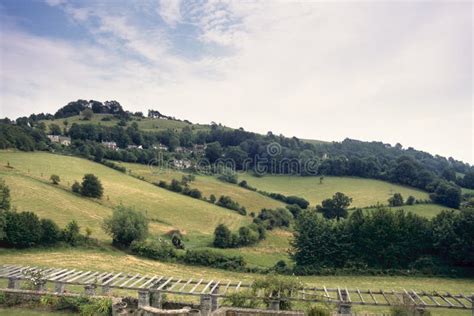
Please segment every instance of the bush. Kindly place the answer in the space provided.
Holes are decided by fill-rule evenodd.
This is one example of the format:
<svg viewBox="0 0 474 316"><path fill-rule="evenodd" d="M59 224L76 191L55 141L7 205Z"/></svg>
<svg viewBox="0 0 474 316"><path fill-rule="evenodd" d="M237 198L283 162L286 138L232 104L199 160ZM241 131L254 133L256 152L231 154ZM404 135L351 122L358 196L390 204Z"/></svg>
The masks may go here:
<svg viewBox="0 0 474 316"><path fill-rule="evenodd" d="M219 180L230 183L235 184L239 183L238 182L238 177L237 173L233 170L228 168L224 168L226 169L223 169L221 174L218 177Z"/></svg>
<svg viewBox="0 0 474 316"><path fill-rule="evenodd" d="M214 204L216 201L217 200L215 195L213 194L211 194L209 198L209 201Z"/></svg>
<svg viewBox="0 0 474 316"><path fill-rule="evenodd" d="M183 187L179 181L175 179L174 178L171 182L171 186L170 184L169 189L175 192L181 193L183 191Z"/></svg>
<svg viewBox="0 0 474 316"><path fill-rule="evenodd" d="M71 187L72 192L79 194L80 194L81 190L81 185L78 183L80 182L74 181L73 185Z"/></svg>
<svg viewBox="0 0 474 316"><path fill-rule="evenodd" d="M230 209L235 211L242 215L246 215L246 210L245 208L240 206L237 202L232 200L231 197L227 196L220 196L219 200L217 201L217 205L221 206L222 207Z"/></svg>
<svg viewBox="0 0 474 316"><path fill-rule="evenodd" d="M82 184L81 187L81 194L84 196L96 198L101 198L103 194L103 189L102 185L100 181L95 175L91 174L86 174L83 178Z"/></svg>
<svg viewBox="0 0 474 316"><path fill-rule="evenodd" d="M9 188L5 183L3 179L0 179L0 210L9 210L11 205L10 189Z"/></svg>
<svg viewBox="0 0 474 316"><path fill-rule="evenodd" d="M64 229L62 234L63 236L63 240L73 246L75 246L79 244L81 240L80 230L80 226L78 224L75 220L73 220L67 224L65 229Z"/></svg>
<svg viewBox="0 0 474 316"><path fill-rule="evenodd" d="M302 211L302 210L299 205L295 204L291 205L286 206L286 207L291 213L295 219L298 218L298 217Z"/></svg>
<svg viewBox="0 0 474 316"><path fill-rule="evenodd" d="M289 227L293 216L287 209L279 208L275 210L271 209L262 209L258 216L254 219L254 223L261 224L267 229L271 230L278 227Z"/></svg>
<svg viewBox="0 0 474 316"><path fill-rule="evenodd" d="M227 226L223 224L219 224L216 228L214 232L214 239L213 243L214 247L221 248L228 248L232 247L231 232Z"/></svg>
<svg viewBox="0 0 474 316"><path fill-rule="evenodd" d="M240 227L238 233L238 245L241 246L245 246L252 245L258 242L259 238L259 236L257 232L253 230L252 230L248 227Z"/></svg>
<svg viewBox="0 0 474 316"><path fill-rule="evenodd" d="M169 242L162 240L158 240L152 239L154 240L149 240L141 241L137 240L133 241L130 245L130 250L135 254L144 257L152 259L168 260L172 258L176 258L176 254L175 249Z"/></svg>
<svg viewBox="0 0 474 316"><path fill-rule="evenodd" d="M53 221L49 219L41 219L40 224L41 222L42 232L41 243L47 245L53 244L57 242L61 239L61 231L57 224Z"/></svg>
<svg viewBox="0 0 474 316"><path fill-rule="evenodd" d="M100 162L104 165L115 170L119 171L123 173L126 173L126 168L115 163L111 161L104 160L104 161Z"/></svg>
<svg viewBox="0 0 474 316"><path fill-rule="evenodd" d="M183 192L184 194L189 196L193 198L200 199L202 198L202 192L195 188L191 189L190 189L187 187L186 187Z"/></svg>
<svg viewBox="0 0 474 316"><path fill-rule="evenodd" d="M217 268L229 270L242 270L246 264L242 256L230 256L228 257L219 253L208 250L187 250L182 260L186 263L192 265L197 265Z"/></svg>
<svg viewBox="0 0 474 316"><path fill-rule="evenodd" d="M55 185L58 185L60 181L60 177L58 175L52 174L50 177L51 182Z"/></svg>
<svg viewBox="0 0 474 316"><path fill-rule="evenodd" d="M41 223L37 215L31 212L20 212L20 213L8 211L6 213L5 240L8 245L19 248L33 247L39 244L43 235Z"/></svg>
<svg viewBox="0 0 474 316"><path fill-rule="evenodd" d="M290 204L294 204L299 206L300 208L305 209L309 206L309 202L303 198L295 196L289 196L285 198L285 203Z"/></svg>
<svg viewBox="0 0 474 316"><path fill-rule="evenodd" d="M404 202L402 195L399 193L395 193L393 196L388 199L388 201L389 205L393 207L401 206L405 203Z"/></svg>
<svg viewBox="0 0 474 316"><path fill-rule="evenodd" d="M119 245L128 247L133 241L145 239L148 234L148 220L143 213L134 210L121 205L114 209L112 216L105 219L103 223L103 228L113 239L113 243Z"/></svg>
<svg viewBox="0 0 474 316"><path fill-rule="evenodd" d="M414 205L416 201L415 197L414 197L410 195L407 199L406 202L407 205Z"/></svg>

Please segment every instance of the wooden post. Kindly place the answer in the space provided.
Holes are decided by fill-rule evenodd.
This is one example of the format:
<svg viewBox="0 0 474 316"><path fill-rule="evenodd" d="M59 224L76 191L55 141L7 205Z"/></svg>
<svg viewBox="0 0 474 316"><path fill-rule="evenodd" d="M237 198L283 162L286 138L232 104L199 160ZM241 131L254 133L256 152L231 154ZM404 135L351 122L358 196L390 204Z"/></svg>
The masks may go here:
<svg viewBox="0 0 474 316"><path fill-rule="evenodd" d="M143 307L150 306L150 292L147 290L139 290L138 293L138 306L139 308Z"/></svg>
<svg viewBox="0 0 474 316"><path fill-rule="evenodd" d="M55 292L58 293L64 293L65 287L65 283L59 282L55 282Z"/></svg>
<svg viewBox="0 0 474 316"><path fill-rule="evenodd" d="M85 294L89 296L93 296L97 293L95 293L96 287L93 285L92 285L89 284L84 286Z"/></svg>
<svg viewBox="0 0 474 316"><path fill-rule="evenodd" d="M151 290L150 293L151 306L153 307L160 308L161 310L163 302L163 298L162 291L158 290Z"/></svg>
<svg viewBox="0 0 474 316"><path fill-rule="evenodd" d="M19 289L20 287L20 279L19 279L15 277L9 277L8 280L8 288L13 289Z"/></svg>
<svg viewBox="0 0 474 316"><path fill-rule="evenodd" d="M102 294L105 295L109 295L110 293L110 286L106 285L105 285L101 287Z"/></svg>
<svg viewBox="0 0 474 316"><path fill-rule="evenodd" d="M219 291L219 286L216 286L212 292L211 295L211 308L213 312L219 308L218 297L217 295Z"/></svg>
<svg viewBox="0 0 474 316"><path fill-rule="evenodd" d="M280 300L276 299L272 299L269 304L268 309L270 310L279 311L280 309Z"/></svg>
<svg viewBox="0 0 474 316"><path fill-rule="evenodd" d="M350 315L352 314L351 307L352 304L351 303L349 300L348 294L346 290L341 290L340 292L339 290L340 296L340 300L341 300L338 306L338 313L342 315Z"/></svg>
<svg viewBox="0 0 474 316"><path fill-rule="evenodd" d="M211 315L212 304L211 303L211 296L212 295L204 294L200 296L200 304L201 316L207 316Z"/></svg>

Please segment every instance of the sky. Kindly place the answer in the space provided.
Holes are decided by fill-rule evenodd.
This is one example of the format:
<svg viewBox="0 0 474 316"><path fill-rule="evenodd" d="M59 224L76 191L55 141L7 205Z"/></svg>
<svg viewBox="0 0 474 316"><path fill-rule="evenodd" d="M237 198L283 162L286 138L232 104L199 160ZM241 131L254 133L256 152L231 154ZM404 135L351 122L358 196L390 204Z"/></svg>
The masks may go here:
<svg viewBox="0 0 474 316"><path fill-rule="evenodd" d="M0 0L0 116L13 118L40 112L54 113L61 106L78 99L117 100L128 110L146 112L150 107L165 114L200 123L220 122L225 125L261 133L271 132L301 138L337 141L349 138L403 145L474 164L473 127L473 3L469 1L320 1L267 1L93 0Z"/></svg>

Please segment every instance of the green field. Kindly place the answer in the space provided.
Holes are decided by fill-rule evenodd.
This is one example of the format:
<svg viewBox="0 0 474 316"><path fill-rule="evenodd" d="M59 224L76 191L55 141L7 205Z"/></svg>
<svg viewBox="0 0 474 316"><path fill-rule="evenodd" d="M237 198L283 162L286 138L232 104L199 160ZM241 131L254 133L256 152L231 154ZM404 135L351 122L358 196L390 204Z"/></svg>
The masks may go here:
<svg viewBox="0 0 474 316"><path fill-rule="evenodd" d="M145 212L152 221L152 231L163 233L172 229L179 229L189 234L210 235L219 223L224 223L235 229L244 224L250 222L250 218L241 216L232 211L159 188L155 186L104 166L84 159L38 152L32 153L0 151L0 174L11 188L12 204L19 210L28 210L36 212L42 217L50 217L62 225L72 219L77 219L82 226L89 226L93 231L93 236L101 236L100 224L103 218L111 213L111 208L120 204L134 207ZM85 173L92 173L99 177L104 187L104 196L101 200L85 199L73 194L70 190L70 186L75 180L80 181ZM58 174L62 180L59 186L51 185L48 180L51 174ZM8 162L12 168L6 168Z"/></svg>
<svg viewBox="0 0 474 316"><path fill-rule="evenodd" d="M135 121L138 125L140 130L147 131L155 131L171 129L174 130L180 130L185 127L188 126L194 130L209 129L209 125L195 124L190 124L184 121L160 119L144 118L133 117L132 120L127 122L127 126L130 126ZM77 115L62 119L48 120L43 120L47 127L51 124L56 124L63 128L65 128L64 121L68 122L67 129L74 123L81 124L90 124L106 126L114 126L120 121L111 114L94 114L90 120L83 120L82 116ZM104 118L109 118L111 120L103 121Z"/></svg>
<svg viewBox="0 0 474 316"><path fill-rule="evenodd" d="M341 192L353 198L352 207L367 207L378 203L387 204L387 199L395 193L401 193L404 199L411 195L418 199L424 200L429 199L428 193L412 188L398 185L378 180L348 177L335 177L325 176L322 184L319 183L319 177L280 176L276 175L260 177L255 177L249 174L239 174L239 178L248 182L252 186L265 191L279 193L286 195L294 195L302 197L308 200L312 206L320 204L322 200L330 197L337 192Z"/></svg>
<svg viewBox="0 0 474 316"><path fill-rule="evenodd" d="M236 185L231 184L218 180L216 177L207 175L195 175L196 180L190 183L190 187L199 189L206 198L213 194L218 198L222 195L229 195L233 200L237 201L240 205L245 206L248 212L258 212L263 208L270 208L285 207L284 203L275 200L264 196L258 193L240 187ZM142 176L149 182L158 182L160 179L170 183L172 179L181 180L182 176L188 174L183 172L171 169L160 169L139 164L125 163L120 163L133 173L131 174Z"/></svg>

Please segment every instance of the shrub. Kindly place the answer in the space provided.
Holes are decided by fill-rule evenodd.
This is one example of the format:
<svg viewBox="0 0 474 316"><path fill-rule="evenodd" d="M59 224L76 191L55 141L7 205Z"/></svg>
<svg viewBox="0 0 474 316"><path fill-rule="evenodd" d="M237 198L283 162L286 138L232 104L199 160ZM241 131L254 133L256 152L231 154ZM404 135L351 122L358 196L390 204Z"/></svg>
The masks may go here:
<svg viewBox="0 0 474 316"><path fill-rule="evenodd" d="M58 175L52 174L50 177L51 182L55 185L58 185L60 181L60 177Z"/></svg>
<svg viewBox="0 0 474 316"><path fill-rule="evenodd" d="M227 226L223 224L219 224L216 228L214 232L214 239L213 243L214 247L221 248L228 248L232 247L231 232Z"/></svg>
<svg viewBox="0 0 474 316"><path fill-rule="evenodd" d="M399 193L395 193L393 196L388 199L388 201L389 205L393 207L401 206L405 203L404 202L402 195Z"/></svg>
<svg viewBox="0 0 474 316"><path fill-rule="evenodd" d="M80 194L81 190L81 185L78 183L80 182L74 181L73 185L71 187L72 192L79 194Z"/></svg>
<svg viewBox="0 0 474 316"><path fill-rule="evenodd" d="M104 160L104 161L100 162L104 165L115 170L119 171L123 173L126 173L126 168L115 163L111 161Z"/></svg>
<svg viewBox="0 0 474 316"><path fill-rule="evenodd" d="M104 230L113 238L113 243L116 244L128 247L134 240L142 240L148 235L148 220L143 213L134 210L121 205L114 209L112 216L109 217L104 220L103 225Z"/></svg>
<svg viewBox="0 0 474 316"><path fill-rule="evenodd" d="M40 224L41 222L42 232L41 243L44 244L48 245L53 244L57 242L61 239L61 231L57 224L53 221L49 219L41 219Z"/></svg>
<svg viewBox="0 0 474 316"><path fill-rule="evenodd" d="M221 206L235 211L242 215L246 215L246 210L245 208L240 206L237 202L232 200L231 197L227 196L220 196L219 200L217 201L217 205Z"/></svg>
<svg viewBox="0 0 474 316"><path fill-rule="evenodd" d="M208 250L187 250L183 258L184 262L191 265L198 265L211 267L229 270L242 270L246 264L242 256L226 256L216 252Z"/></svg>
<svg viewBox="0 0 474 316"><path fill-rule="evenodd" d="M238 182L238 177L237 173L233 170L228 168L224 168L221 173L218 177L219 180L230 183L235 184L239 183Z"/></svg>
<svg viewBox="0 0 474 316"><path fill-rule="evenodd" d="M100 181L95 175L91 174L86 174L83 178L82 184L81 187L81 194L84 196L96 198L101 198L103 194L103 189L102 185Z"/></svg>
<svg viewBox="0 0 474 316"><path fill-rule="evenodd" d="M195 188L191 189L190 189L187 187L186 186L183 192L184 194L189 196L193 198L200 199L202 198L202 192Z"/></svg>
<svg viewBox="0 0 474 316"><path fill-rule="evenodd" d="M167 260L168 259L175 258L176 256L175 248L169 242L162 240L158 240L155 239L151 240L147 240L143 241L137 240L133 241L130 245L130 249L133 253L146 258L155 259Z"/></svg>
<svg viewBox="0 0 474 316"><path fill-rule="evenodd" d="M6 213L5 240L7 244L14 247L23 248L35 246L39 244L41 240L43 234L41 224L39 219L37 215L31 212L20 212L20 213L8 211Z"/></svg>
<svg viewBox="0 0 474 316"><path fill-rule="evenodd" d="M298 218L298 217L302 211L301 207L297 204L293 204L291 205L287 205L286 207L291 213L295 219Z"/></svg>
<svg viewBox="0 0 474 316"><path fill-rule="evenodd" d="M292 214L286 209L282 208L275 209L277 210L269 209L262 209L258 216L253 221L258 224L262 224L266 229L271 230L278 227L289 227L292 218Z"/></svg>
<svg viewBox="0 0 474 316"><path fill-rule="evenodd" d="M414 197L410 195L407 199L406 202L407 205L414 205L416 201L415 197Z"/></svg>
<svg viewBox="0 0 474 316"><path fill-rule="evenodd" d="M300 208L305 209L309 206L309 202L303 198L295 196L289 196L285 198L285 203L290 204L295 204L299 206Z"/></svg>
<svg viewBox="0 0 474 316"><path fill-rule="evenodd" d="M63 240L73 246L75 246L79 244L81 238L80 231L80 227L76 221L72 219L72 221L68 223L63 231Z"/></svg>
<svg viewBox="0 0 474 316"><path fill-rule="evenodd" d="M171 186L170 184L169 189L175 192L181 193L183 191L183 187L179 181L175 179L174 178L171 182Z"/></svg>
<svg viewBox="0 0 474 316"><path fill-rule="evenodd" d="M245 246L252 245L258 242L259 238L259 237L258 233L251 229L247 227L241 227L239 228L238 237L238 245L241 246Z"/></svg>
<svg viewBox="0 0 474 316"><path fill-rule="evenodd" d="M5 183L3 179L0 179L0 210L9 210L11 205L10 190L9 188Z"/></svg>
<svg viewBox="0 0 474 316"><path fill-rule="evenodd" d="M317 205L317 210L322 213L324 217L330 219L335 218L338 220L341 218L346 218L348 214L347 209L352 202L352 198L351 198L340 192L334 194L332 198L328 199L322 201L321 205Z"/></svg>
<svg viewBox="0 0 474 316"><path fill-rule="evenodd" d="M213 194L211 194L209 198L209 201L214 204L216 201L217 200L215 195Z"/></svg>

